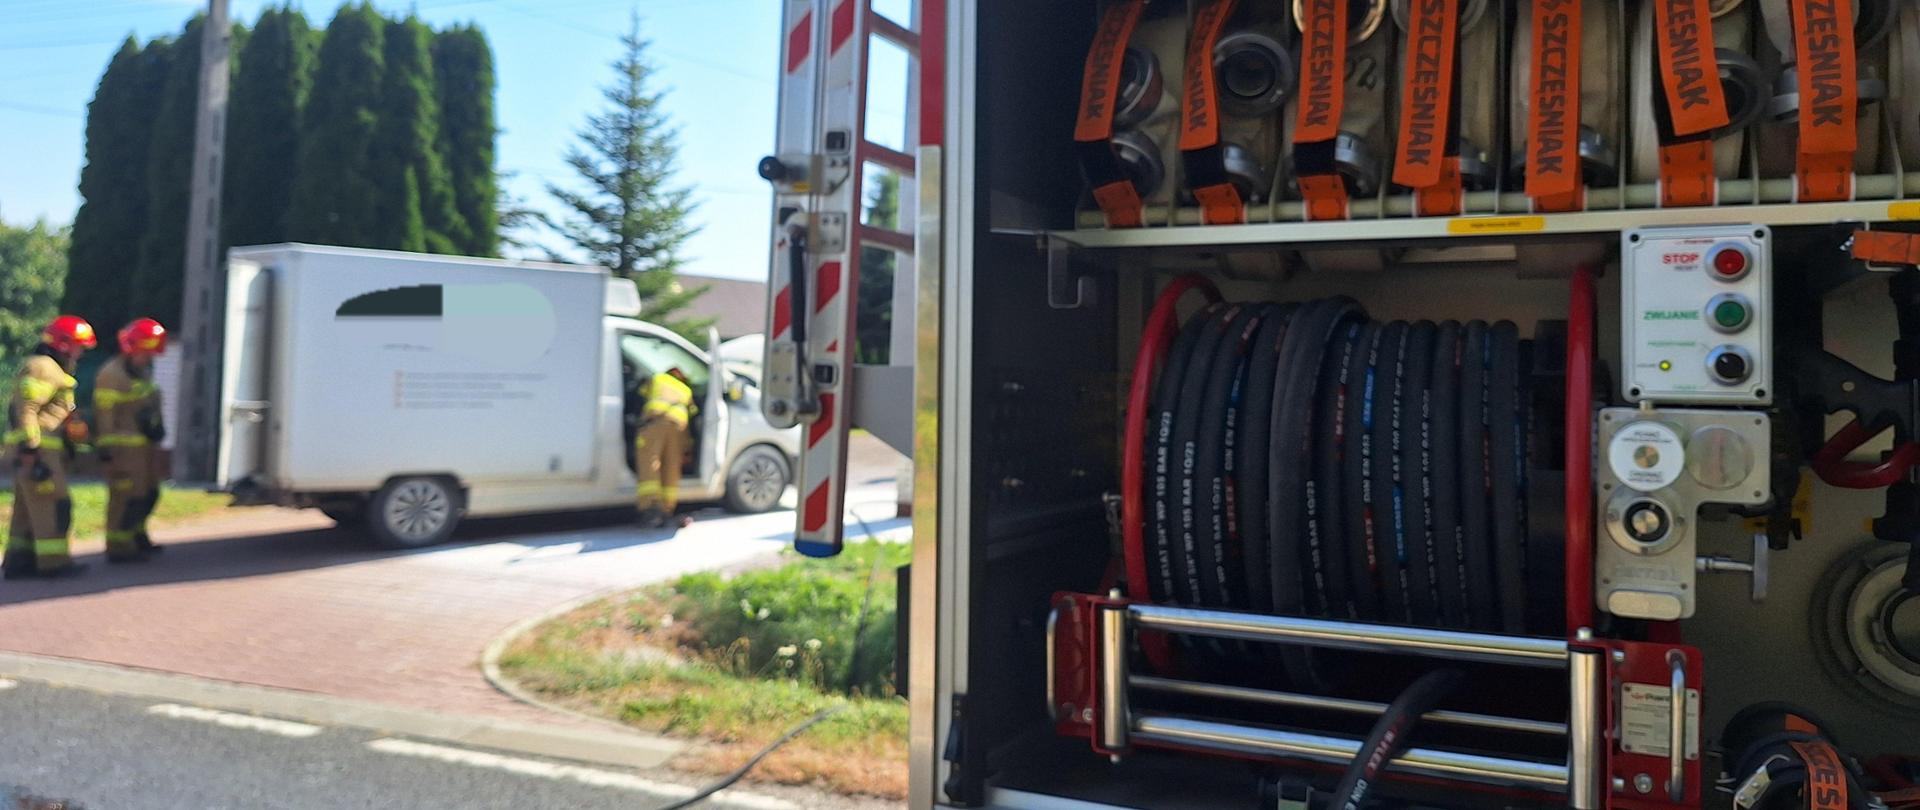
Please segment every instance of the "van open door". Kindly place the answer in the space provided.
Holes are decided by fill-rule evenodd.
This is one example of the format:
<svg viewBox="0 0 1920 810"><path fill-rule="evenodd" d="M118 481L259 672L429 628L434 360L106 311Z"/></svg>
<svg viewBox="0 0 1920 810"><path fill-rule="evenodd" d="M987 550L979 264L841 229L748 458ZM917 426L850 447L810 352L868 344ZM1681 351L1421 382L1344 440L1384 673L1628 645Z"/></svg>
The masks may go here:
<svg viewBox="0 0 1920 810"><path fill-rule="evenodd" d="M270 426L271 346L273 273L258 262L238 260L229 262L222 369L221 410L216 477L218 488L234 494L236 503L245 503L250 495L261 495L271 483L268 469Z"/></svg>
<svg viewBox="0 0 1920 810"><path fill-rule="evenodd" d="M700 456L697 463L699 477L704 489L711 491L722 491L729 440L730 422L729 375L721 356L720 339L716 328L709 327L706 341L708 381L700 407L699 427L704 433L699 444Z"/></svg>

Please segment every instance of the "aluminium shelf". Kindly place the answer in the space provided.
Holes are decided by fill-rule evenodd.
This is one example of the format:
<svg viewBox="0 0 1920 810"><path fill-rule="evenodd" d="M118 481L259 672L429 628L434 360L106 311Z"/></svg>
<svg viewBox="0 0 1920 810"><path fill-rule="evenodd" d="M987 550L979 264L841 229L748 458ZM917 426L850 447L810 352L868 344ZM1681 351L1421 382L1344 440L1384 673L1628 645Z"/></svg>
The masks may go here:
<svg viewBox="0 0 1920 810"><path fill-rule="evenodd" d="M1357 201L1352 206L1352 219L1333 221L1300 222L1301 203L1292 201L1254 207L1249 215L1267 220L1230 225L1199 225L1198 208L1149 207L1145 228L1106 229L1098 211L1080 213L1078 229L1049 231L1048 235L1080 248L1220 247L1316 243L1350 243L1384 240L1428 240L1467 237L1547 237L1614 232L1648 226L1752 223L1773 226L1920 220L1920 176L1873 175L1857 178L1855 201L1792 203L1792 180L1722 181L1720 191L1721 204L1707 207L1654 208L1657 191L1651 184L1589 190L1587 211L1545 214L1526 213L1527 197L1514 193L1482 192L1468 195L1465 215L1448 217L1411 217L1411 201L1404 195Z"/></svg>

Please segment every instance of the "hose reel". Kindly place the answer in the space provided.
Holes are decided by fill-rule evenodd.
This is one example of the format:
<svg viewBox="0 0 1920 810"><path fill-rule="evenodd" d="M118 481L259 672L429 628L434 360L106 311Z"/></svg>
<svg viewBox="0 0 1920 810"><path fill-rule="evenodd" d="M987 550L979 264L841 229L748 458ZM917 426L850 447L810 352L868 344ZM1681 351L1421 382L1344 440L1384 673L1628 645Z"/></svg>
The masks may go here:
<svg viewBox="0 0 1920 810"><path fill-rule="evenodd" d="M1556 381L1533 373L1534 346L1509 322L1372 321L1352 300L1335 298L1297 304L1217 304L1199 312L1179 332L1155 387L1146 421L1144 575L1128 582L1136 597L1187 606L1509 633L1560 634L1561 560L1529 545L1529 511L1558 517L1559 504L1529 504L1528 476L1539 473L1540 448L1557 446L1558 418L1532 392ZM1317 681L1314 663L1296 658L1286 667L1297 681Z"/></svg>

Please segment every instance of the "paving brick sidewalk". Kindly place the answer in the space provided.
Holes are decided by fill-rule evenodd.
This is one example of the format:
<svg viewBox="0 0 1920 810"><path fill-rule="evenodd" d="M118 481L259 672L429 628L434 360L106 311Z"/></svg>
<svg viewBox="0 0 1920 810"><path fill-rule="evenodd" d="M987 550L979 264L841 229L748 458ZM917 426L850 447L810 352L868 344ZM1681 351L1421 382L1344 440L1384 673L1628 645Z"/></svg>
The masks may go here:
<svg viewBox="0 0 1920 810"><path fill-rule="evenodd" d="M792 512L732 517L711 509L673 539L636 530L619 514L549 516L469 522L449 545L413 552L381 551L313 512L249 508L215 522L155 532L168 551L147 565L105 565L98 539L77 544L90 569L74 580L0 582L0 650L77 659L443 711L537 722L579 722L513 701L493 689L480 673L478 661L486 645L514 624L586 595L663 580L681 573L728 566L777 551L790 540ZM889 514L894 455L869 437L858 437L861 489L847 500L865 515ZM875 530L896 528L905 521L888 521Z"/></svg>
<svg viewBox="0 0 1920 810"><path fill-rule="evenodd" d="M406 554L376 550L312 513L265 510L214 525L156 533L168 550L151 565L107 566L96 553L82 555L93 567L75 580L0 584L0 650L71 658L465 714L489 715L532 722L575 722L516 702L491 689L477 665L485 645L514 624L584 595L661 580L684 572L728 565L777 551L787 542L792 513L705 519L671 539L636 531L612 516L567 516L491 521L465 528L451 545Z"/></svg>

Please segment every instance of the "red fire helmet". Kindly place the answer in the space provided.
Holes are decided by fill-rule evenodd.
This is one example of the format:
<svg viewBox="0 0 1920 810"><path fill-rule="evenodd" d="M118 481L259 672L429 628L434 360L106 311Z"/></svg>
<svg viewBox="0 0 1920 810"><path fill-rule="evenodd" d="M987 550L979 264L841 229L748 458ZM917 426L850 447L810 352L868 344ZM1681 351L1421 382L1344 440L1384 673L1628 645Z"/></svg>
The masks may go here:
<svg viewBox="0 0 1920 810"><path fill-rule="evenodd" d="M93 327L85 320L75 315L60 315L51 321L42 332L42 342L60 351L74 353L94 348L98 342Z"/></svg>
<svg viewBox="0 0 1920 810"><path fill-rule="evenodd" d="M149 318L139 318L126 325L118 334L119 345L123 354L134 355L156 355L164 352L167 344L167 330L156 320Z"/></svg>

